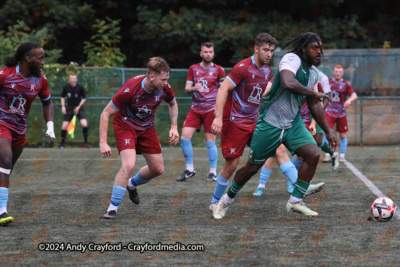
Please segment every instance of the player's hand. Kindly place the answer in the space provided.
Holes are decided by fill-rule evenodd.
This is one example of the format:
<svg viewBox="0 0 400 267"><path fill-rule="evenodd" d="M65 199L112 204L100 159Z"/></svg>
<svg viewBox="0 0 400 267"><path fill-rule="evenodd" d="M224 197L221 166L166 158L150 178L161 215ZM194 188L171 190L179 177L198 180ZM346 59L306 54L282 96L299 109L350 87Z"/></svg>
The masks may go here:
<svg viewBox="0 0 400 267"><path fill-rule="evenodd" d="M215 135L221 134L222 130L222 126L223 124L222 119L216 118L215 118L212 124L211 129L212 133Z"/></svg>
<svg viewBox="0 0 400 267"><path fill-rule="evenodd" d="M101 153L103 158L105 158L112 155L110 146L106 143L101 143L99 144Z"/></svg>
<svg viewBox="0 0 400 267"><path fill-rule="evenodd" d="M176 145L179 140L179 134L177 130L177 128L171 128L169 132L169 144L174 145Z"/></svg>
<svg viewBox="0 0 400 267"><path fill-rule="evenodd" d="M331 103L332 101L332 99L330 95L329 94L325 94L323 93L317 92L315 96L315 97L320 98L325 98L329 100Z"/></svg>
<svg viewBox="0 0 400 267"><path fill-rule="evenodd" d="M329 143L329 147L332 151L336 151L338 146L338 144L335 136L331 130L330 132L326 134L326 139L327 139Z"/></svg>
<svg viewBox="0 0 400 267"><path fill-rule="evenodd" d="M78 105L74 110L74 114L77 115L79 111L80 107Z"/></svg>
<svg viewBox="0 0 400 267"><path fill-rule="evenodd" d="M345 100L344 106L346 109L350 106L351 102L352 101L347 100L346 102Z"/></svg>
<svg viewBox="0 0 400 267"><path fill-rule="evenodd" d="M193 91L198 91L202 88L203 84L201 83L196 83L192 88Z"/></svg>
<svg viewBox="0 0 400 267"><path fill-rule="evenodd" d="M65 106L62 106L62 113L65 114L66 114L66 110Z"/></svg>
<svg viewBox="0 0 400 267"><path fill-rule="evenodd" d="M312 135L314 136L316 133L316 125L314 124L310 124L310 125L309 129Z"/></svg>

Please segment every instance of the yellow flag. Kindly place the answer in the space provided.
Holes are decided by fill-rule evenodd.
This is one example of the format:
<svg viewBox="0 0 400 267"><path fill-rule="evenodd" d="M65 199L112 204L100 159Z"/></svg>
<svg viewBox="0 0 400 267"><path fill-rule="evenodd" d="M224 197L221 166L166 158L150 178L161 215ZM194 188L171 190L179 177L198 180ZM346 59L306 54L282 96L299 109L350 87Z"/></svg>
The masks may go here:
<svg viewBox="0 0 400 267"><path fill-rule="evenodd" d="M74 115L71 121L68 126L67 131L69 135L70 135L73 140L74 138L74 133L76 122L76 115Z"/></svg>

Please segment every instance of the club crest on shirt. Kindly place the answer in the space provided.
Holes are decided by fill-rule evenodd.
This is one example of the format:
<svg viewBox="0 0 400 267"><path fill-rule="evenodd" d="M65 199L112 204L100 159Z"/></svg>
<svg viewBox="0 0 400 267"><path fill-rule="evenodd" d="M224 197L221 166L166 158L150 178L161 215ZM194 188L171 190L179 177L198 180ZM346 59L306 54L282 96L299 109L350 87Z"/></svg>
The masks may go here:
<svg viewBox="0 0 400 267"><path fill-rule="evenodd" d="M253 87L253 90L248 99L248 103L249 102L256 104L260 104L262 92L262 88L261 88L258 83L257 85Z"/></svg>
<svg viewBox="0 0 400 267"><path fill-rule="evenodd" d="M156 103L157 102L160 101L160 96L154 96L155 98Z"/></svg>
<svg viewBox="0 0 400 267"><path fill-rule="evenodd" d="M35 88L34 84L31 84L31 90L30 88L31 91L35 90Z"/></svg>

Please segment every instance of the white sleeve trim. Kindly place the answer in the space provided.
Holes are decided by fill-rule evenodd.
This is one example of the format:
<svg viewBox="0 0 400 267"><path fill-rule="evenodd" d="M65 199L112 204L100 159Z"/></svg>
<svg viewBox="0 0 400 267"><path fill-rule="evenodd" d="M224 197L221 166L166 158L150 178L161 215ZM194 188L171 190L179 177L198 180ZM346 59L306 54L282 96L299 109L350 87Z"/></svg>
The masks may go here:
<svg viewBox="0 0 400 267"><path fill-rule="evenodd" d="M287 53L281 60L279 66L279 71L285 70L285 69L290 71L296 74L299 69L301 65L301 59L296 54L292 53Z"/></svg>

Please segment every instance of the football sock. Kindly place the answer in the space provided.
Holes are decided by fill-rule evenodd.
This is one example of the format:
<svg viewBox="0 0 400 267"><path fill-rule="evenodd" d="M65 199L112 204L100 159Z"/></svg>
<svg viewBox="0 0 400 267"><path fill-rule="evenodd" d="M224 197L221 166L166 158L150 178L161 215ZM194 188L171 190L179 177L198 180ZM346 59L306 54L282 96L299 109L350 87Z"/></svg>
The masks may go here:
<svg viewBox="0 0 400 267"><path fill-rule="evenodd" d="M280 165L280 169L281 171L287 178L292 184L295 184L298 179L298 172L295 166L291 161L288 161Z"/></svg>
<svg viewBox="0 0 400 267"><path fill-rule="evenodd" d="M215 203L220 201L221 198L225 192L226 189L229 184L229 179L226 179L221 176L221 174L219 174L217 178L216 184L213 197L211 203Z"/></svg>
<svg viewBox="0 0 400 267"><path fill-rule="evenodd" d="M61 145L64 145L67 133L67 131L65 130L61 130Z"/></svg>
<svg viewBox="0 0 400 267"><path fill-rule="evenodd" d="M272 170L270 170L264 167L262 167L262 171L261 171L259 183L258 187L265 188L265 186L272 172Z"/></svg>
<svg viewBox="0 0 400 267"><path fill-rule="evenodd" d="M222 197L224 197L224 201L228 203L232 203L234 200L234 199L230 197L226 194Z"/></svg>
<svg viewBox="0 0 400 267"><path fill-rule="evenodd" d="M9 189L4 187L0 187L0 214L7 212L7 205L8 199Z"/></svg>
<svg viewBox="0 0 400 267"><path fill-rule="evenodd" d="M216 146L215 141L209 141L211 142L206 142L206 146L207 146L209 160L210 166L210 173L212 173L216 174L216 170L218 157L218 150Z"/></svg>
<svg viewBox="0 0 400 267"><path fill-rule="evenodd" d="M118 207L123 197L126 190L127 189L119 186L114 185L113 188L112 193L110 206L108 211L112 208L113 209L116 210ZM112 207L111 206L112 204L114 206Z"/></svg>
<svg viewBox="0 0 400 267"><path fill-rule="evenodd" d="M233 199L236 195L242 188L244 186L241 186L237 185L235 181L234 180L233 178L232 183L227 192L227 194L229 197L229 198Z"/></svg>
<svg viewBox="0 0 400 267"><path fill-rule="evenodd" d="M296 169L298 171L302 162L302 161L297 158L298 157L293 157L292 162Z"/></svg>
<svg viewBox="0 0 400 267"><path fill-rule="evenodd" d="M343 153L343 157L345 153L346 153L347 147L348 142L347 137L345 138L341 138L340 141L340 150L341 156Z"/></svg>
<svg viewBox="0 0 400 267"><path fill-rule="evenodd" d="M327 140L325 139L324 138L322 145L320 146L321 150L327 153L331 156L333 156L334 152L329 148L329 144Z"/></svg>
<svg viewBox="0 0 400 267"><path fill-rule="evenodd" d="M186 165L186 169L192 172L193 172L194 169L193 164L193 151L191 141L192 140L188 139L181 138L181 145L183 154L185 158Z"/></svg>
<svg viewBox="0 0 400 267"><path fill-rule="evenodd" d="M293 191L292 196L298 198L298 199L302 199L308 188L310 184L307 182L299 180L297 180L295 186L294 190Z"/></svg>
<svg viewBox="0 0 400 267"><path fill-rule="evenodd" d="M133 189L138 186L144 184L148 183L151 180L146 180L141 177L140 172L140 170L135 176L130 179L130 182L135 186L129 189ZM128 185L129 187L129 183L128 181Z"/></svg>
<svg viewBox="0 0 400 267"><path fill-rule="evenodd" d="M81 128L83 129L84 142L87 143L88 141L88 127Z"/></svg>
<svg viewBox="0 0 400 267"><path fill-rule="evenodd" d="M296 197L295 198L292 194L289 199L289 202L293 204L299 202L303 200L301 199Z"/></svg>

